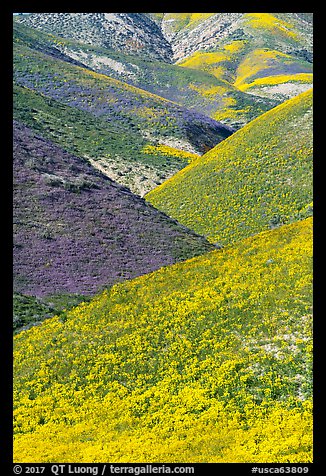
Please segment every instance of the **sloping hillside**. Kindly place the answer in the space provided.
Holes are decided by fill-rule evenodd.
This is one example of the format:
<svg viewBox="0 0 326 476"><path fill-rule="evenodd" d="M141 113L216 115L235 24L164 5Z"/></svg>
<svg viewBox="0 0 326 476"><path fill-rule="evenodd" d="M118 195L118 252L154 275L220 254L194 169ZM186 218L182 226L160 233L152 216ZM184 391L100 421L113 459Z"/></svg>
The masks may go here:
<svg viewBox="0 0 326 476"><path fill-rule="evenodd" d="M312 28L312 19L296 13L190 13L165 13L160 23L162 31L172 46L175 61L183 59L198 51L215 51L232 40L241 40L250 41L252 47L264 47L293 54L297 57L306 56L311 59L313 37Z"/></svg>
<svg viewBox="0 0 326 476"><path fill-rule="evenodd" d="M15 462L211 462L311 462L311 332L311 272L312 218L247 238L234 246L161 269L153 273L115 286L88 304L82 304L61 318L56 317L15 337Z"/></svg>
<svg viewBox="0 0 326 476"><path fill-rule="evenodd" d="M14 335L35 325L39 325L46 319L58 315L63 315L67 310L76 306L82 302L86 302L90 300L92 296L73 293L66 293L54 294L56 290L52 290L50 295L42 296L35 296L25 295L21 293L13 292L13 329Z"/></svg>
<svg viewBox="0 0 326 476"><path fill-rule="evenodd" d="M170 44L164 37L159 27L148 17L140 13L33 13L26 15L20 15L15 18L16 21L34 28L57 35L60 37L74 39L83 43L110 48L123 52L137 55L152 59L158 59L170 62L172 57L172 50Z"/></svg>
<svg viewBox="0 0 326 476"><path fill-rule="evenodd" d="M17 86L14 104L14 117L33 128L43 131L47 137L65 147L69 135L68 150L81 156L92 159L108 176L142 195L186 165L189 158L188 154L202 154L232 133L231 129L200 113L188 110L170 101L112 78L102 75L17 43L15 48L14 77ZM167 145L166 153L161 153L157 145Z"/></svg>
<svg viewBox="0 0 326 476"><path fill-rule="evenodd" d="M208 237L210 241L223 244L235 241L267 229L305 217L311 213L312 189L312 91L308 91L280 105L251 122L202 157L191 164L151 192L146 197L152 204L197 232Z"/></svg>
<svg viewBox="0 0 326 476"><path fill-rule="evenodd" d="M14 292L39 297L60 294L92 294L116 282L150 272L163 266L203 253L213 248L205 240L155 209L140 198L94 169L88 162L68 153L23 125L15 122L14 127Z"/></svg>
<svg viewBox="0 0 326 476"><path fill-rule="evenodd" d="M118 463L312 463L312 139L312 13L35 13L15 15L14 24L14 115L13 200L14 314L14 463L94 463L112 461Z"/></svg>
<svg viewBox="0 0 326 476"><path fill-rule="evenodd" d="M312 64L288 54L265 48L259 48L253 49L249 41L238 40L226 45L217 52L198 52L183 61L180 66L197 69L211 73L220 79L228 82L240 91L256 96L269 98L281 102L310 88L313 80L312 69Z"/></svg>

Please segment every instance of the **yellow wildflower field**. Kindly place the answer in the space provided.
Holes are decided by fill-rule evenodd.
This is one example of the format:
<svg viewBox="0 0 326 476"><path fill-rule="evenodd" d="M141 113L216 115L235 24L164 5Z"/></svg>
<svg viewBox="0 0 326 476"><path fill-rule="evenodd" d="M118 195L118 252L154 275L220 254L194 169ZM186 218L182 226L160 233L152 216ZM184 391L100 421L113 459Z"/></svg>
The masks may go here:
<svg viewBox="0 0 326 476"><path fill-rule="evenodd" d="M226 247L112 287L92 300L15 336L14 369L15 427L14 462L308 462L312 460L311 372L312 362L311 284L312 218L266 231Z"/></svg>

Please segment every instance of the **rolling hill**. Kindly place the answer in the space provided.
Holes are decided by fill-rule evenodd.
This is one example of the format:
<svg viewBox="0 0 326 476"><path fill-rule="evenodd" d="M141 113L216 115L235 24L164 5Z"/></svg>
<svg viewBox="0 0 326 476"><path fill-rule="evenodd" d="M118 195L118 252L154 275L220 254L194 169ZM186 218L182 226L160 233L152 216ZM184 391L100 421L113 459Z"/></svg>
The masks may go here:
<svg viewBox="0 0 326 476"><path fill-rule="evenodd" d="M239 40L250 41L251 45L265 47L311 59L313 38L312 27L313 21L312 14L288 13L193 13L165 13L161 19L160 26L164 35L171 44L173 51L173 57L174 61L182 60L199 51L211 51L216 50L222 45L228 44L232 40Z"/></svg>
<svg viewBox="0 0 326 476"><path fill-rule="evenodd" d="M198 112L189 110L171 101L117 80L63 60L60 51L58 58L52 54L44 53L38 49L33 49L17 41L15 46L14 67L15 94L14 105L14 117L47 137L74 154L87 158L111 178L128 187L134 192L142 195L185 166L194 155L203 153L231 134L233 130Z"/></svg>
<svg viewBox="0 0 326 476"><path fill-rule="evenodd" d="M197 232L206 236L211 242L217 242L221 245L241 239L266 229L303 218L311 214L312 188L312 91L308 91L283 103L245 126L199 159L194 161L167 181L145 196L155 206Z"/></svg>
<svg viewBox="0 0 326 476"><path fill-rule="evenodd" d="M172 50L170 45L163 35L159 27L147 16L140 13L33 13L25 15L20 15L15 18L15 21L40 30L65 38L70 38L86 44L95 45L113 49L117 51L138 55L146 58L157 59L170 62L172 55Z"/></svg>
<svg viewBox="0 0 326 476"><path fill-rule="evenodd" d="M158 29L167 42L161 44L162 50L169 51L168 58L142 54L142 49L130 51L115 42L92 41L89 45L87 24L77 20L75 14L47 14L43 19L41 14L17 16L14 22L17 36L24 40L32 36L34 42L51 44L62 55L100 73L111 76L208 115L213 118L237 129L267 110L289 98L312 87L312 15L291 13L213 13L207 14L171 13L167 14L138 14L137 21L142 18L152 26L155 39ZM122 21L110 23L110 39L114 30L117 36L125 34L123 24L128 16L119 18ZM106 23L105 14L96 19L97 29L102 24L105 31ZM70 30L69 23L79 21L78 34ZM60 37L60 28L65 31ZM86 14L91 18L95 14Z"/></svg>
<svg viewBox="0 0 326 476"><path fill-rule="evenodd" d="M311 461L311 360L311 272L312 218L262 233L221 250L212 252L115 286L88 303L83 303L61 317L55 317L15 337L15 429L14 458L15 462L186 462L265 462L302 463Z"/></svg>
<svg viewBox="0 0 326 476"><path fill-rule="evenodd" d="M227 81L240 91L248 93L254 96L269 98L281 102L300 93L312 87L313 76L312 71L312 64L279 51L263 48L252 49L252 45L240 39L226 45L217 52L198 52L183 61L180 66L202 70L214 74L217 78Z"/></svg>
<svg viewBox="0 0 326 476"><path fill-rule="evenodd" d="M16 299L16 326L24 324L30 320L29 308L33 309L32 315L44 315L57 309L59 296L73 304L78 303L78 295L91 295L117 282L150 272L161 267L203 253L213 248L202 238L157 210L124 187L114 182L91 166L87 161L68 153L20 123L14 123L14 293L46 299L43 303Z"/></svg>

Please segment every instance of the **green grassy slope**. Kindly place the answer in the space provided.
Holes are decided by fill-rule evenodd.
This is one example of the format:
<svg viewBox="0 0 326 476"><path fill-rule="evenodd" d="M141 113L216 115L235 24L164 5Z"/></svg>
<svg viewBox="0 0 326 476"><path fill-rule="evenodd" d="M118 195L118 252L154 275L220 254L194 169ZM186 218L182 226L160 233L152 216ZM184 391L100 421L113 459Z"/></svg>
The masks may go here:
<svg viewBox="0 0 326 476"><path fill-rule="evenodd" d="M308 91L280 105L251 122L242 129L181 171L151 192L146 197L152 204L197 232L208 237L209 240L223 244L235 241L275 226L305 217L311 213L312 187L312 91Z"/></svg>
<svg viewBox="0 0 326 476"><path fill-rule="evenodd" d="M90 298L84 295L72 294L68 294L54 295L42 298L20 294L21 293L14 293L13 298L13 328L14 332L18 332L21 330L40 323L47 318L64 313L68 309L72 308Z"/></svg>
<svg viewBox="0 0 326 476"><path fill-rule="evenodd" d="M88 303L81 304L63 317L55 317L15 337L15 462L149 462L309 462L311 458L311 271L312 218L256 235L233 245L115 286Z"/></svg>

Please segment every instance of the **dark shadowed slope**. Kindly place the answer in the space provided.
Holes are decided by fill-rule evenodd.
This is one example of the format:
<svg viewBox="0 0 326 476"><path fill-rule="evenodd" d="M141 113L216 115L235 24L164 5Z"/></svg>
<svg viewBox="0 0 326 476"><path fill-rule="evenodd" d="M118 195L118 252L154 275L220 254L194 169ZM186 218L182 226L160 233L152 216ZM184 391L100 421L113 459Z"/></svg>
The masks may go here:
<svg viewBox="0 0 326 476"><path fill-rule="evenodd" d="M147 204L143 199L134 195L127 189L114 182L95 169L84 160L70 154L36 134L28 128L15 121L14 126L14 291L23 294L41 296L62 293L78 293L91 294L113 283L144 274L178 261L200 254L213 248L205 240Z"/></svg>

